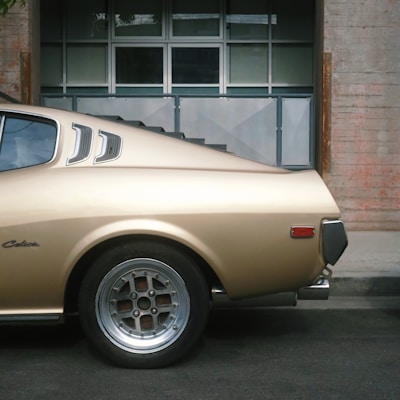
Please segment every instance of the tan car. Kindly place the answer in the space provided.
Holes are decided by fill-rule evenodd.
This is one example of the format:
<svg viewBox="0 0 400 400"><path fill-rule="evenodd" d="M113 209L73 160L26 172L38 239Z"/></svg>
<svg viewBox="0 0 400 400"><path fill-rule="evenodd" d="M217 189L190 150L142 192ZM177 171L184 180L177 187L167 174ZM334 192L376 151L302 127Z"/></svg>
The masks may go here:
<svg viewBox="0 0 400 400"><path fill-rule="evenodd" d="M79 312L82 326L93 347L114 363L127 367L148 368L164 366L175 361L188 352L201 335L206 324L213 293L225 293L232 300L290 291L309 298L327 297L329 270L326 265L335 263L347 245L346 235L337 205L316 171L293 172L239 158L231 154L100 118L61 110L20 105L0 105L0 112L0 321L5 323L26 322L62 322L65 315Z"/></svg>

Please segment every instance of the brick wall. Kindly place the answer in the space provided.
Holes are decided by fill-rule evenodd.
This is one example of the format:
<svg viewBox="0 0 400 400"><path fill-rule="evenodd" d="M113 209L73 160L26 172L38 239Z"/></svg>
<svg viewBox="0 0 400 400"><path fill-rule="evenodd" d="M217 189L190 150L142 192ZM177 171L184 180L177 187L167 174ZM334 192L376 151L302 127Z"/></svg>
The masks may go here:
<svg viewBox="0 0 400 400"><path fill-rule="evenodd" d="M332 65L331 85L330 146L329 164L324 174L324 178L338 202L348 228L356 230L400 230L400 22L400 0L324 0L324 53L331 53Z"/></svg>
<svg viewBox="0 0 400 400"><path fill-rule="evenodd" d="M39 86L37 80L38 75L37 71L38 65L37 38L37 34L34 28L34 21L38 21L37 16L38 0L28 0L25 7L20 7L18 4L11 8L6 16L0 16L0 91L16 99L25 103L30 103L34 102L38 95Z"/></svg>

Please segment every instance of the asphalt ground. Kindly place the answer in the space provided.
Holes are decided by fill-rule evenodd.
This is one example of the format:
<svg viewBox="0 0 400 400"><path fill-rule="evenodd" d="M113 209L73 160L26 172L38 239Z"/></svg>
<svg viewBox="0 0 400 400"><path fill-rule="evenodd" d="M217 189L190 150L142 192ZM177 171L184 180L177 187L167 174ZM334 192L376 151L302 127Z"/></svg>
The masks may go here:
<svg viewBox="0 0 400 400"><path fill-rule="evenodd" d="M303 309L299 308L249 309L222 309L213 311L201 343L183 360L167 368L151 370L128 370L115 367L98 358L91 349L78 324L72 321L65 326L49 327L9 327L0 329L0 400L60 400L144 398L169 400L186 399L250 400L301 399L332 400L398 400L400 396L400 309L381 308L371 309Z"/></svg>

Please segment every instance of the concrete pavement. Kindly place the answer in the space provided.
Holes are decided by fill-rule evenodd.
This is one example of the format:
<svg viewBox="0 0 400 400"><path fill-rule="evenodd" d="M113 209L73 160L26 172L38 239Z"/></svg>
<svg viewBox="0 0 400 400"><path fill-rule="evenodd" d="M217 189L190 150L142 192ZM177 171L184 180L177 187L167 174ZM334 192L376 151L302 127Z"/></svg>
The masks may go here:
<svg viewBox="0 0 400 400"><path fill-rule="evenodd" d="M332 267L333 275L331 281L331 296L400 296L400 231L352 231L348 233L349 245L345 252L335 266Z"/></svg>

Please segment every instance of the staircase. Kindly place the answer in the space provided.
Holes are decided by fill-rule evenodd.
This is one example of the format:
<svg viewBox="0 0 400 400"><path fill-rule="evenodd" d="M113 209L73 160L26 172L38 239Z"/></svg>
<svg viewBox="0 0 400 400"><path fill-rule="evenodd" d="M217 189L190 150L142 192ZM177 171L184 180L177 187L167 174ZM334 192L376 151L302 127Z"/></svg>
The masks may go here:
<svg viewBox="0 0 400 400"><path fill-rule="evenodd" d="M146 126L142 121L132 120L125 120L117 115L96 115L97 117L117 122L122 123L129 126L138 127L142 129L172 137L183 140L193 143L211 148L222 151L227 151L227 144L212 144L206 143L204 138L187 138L183 132L167 132L163 127L153 126Z"/></svg>

